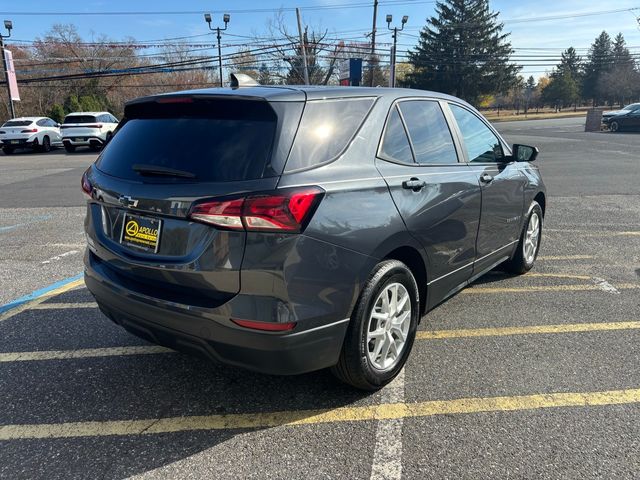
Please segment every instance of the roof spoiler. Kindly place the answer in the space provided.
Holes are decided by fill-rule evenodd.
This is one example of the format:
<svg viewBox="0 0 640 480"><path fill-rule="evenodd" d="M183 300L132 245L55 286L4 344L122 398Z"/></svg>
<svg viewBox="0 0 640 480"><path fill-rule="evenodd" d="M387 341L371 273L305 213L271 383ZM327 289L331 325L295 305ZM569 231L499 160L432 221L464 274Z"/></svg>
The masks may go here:
<svg viewBox="0 0 640 480"><path fill-rule="evenodd" d="M230 73L230 84L231 88L236 89L242 87L249 87L260 86L260 83L248 75L240 73Z"/></svg>

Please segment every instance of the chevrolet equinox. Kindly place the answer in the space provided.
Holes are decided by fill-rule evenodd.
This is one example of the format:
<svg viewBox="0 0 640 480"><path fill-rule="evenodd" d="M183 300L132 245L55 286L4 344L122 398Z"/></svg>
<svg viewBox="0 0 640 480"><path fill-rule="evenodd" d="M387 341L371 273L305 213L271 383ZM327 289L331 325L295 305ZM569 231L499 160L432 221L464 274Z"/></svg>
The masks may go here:
<svg viewBox="0 0 640 480"><path fill-rule="evenodd" d="M110 142L82 178L82 189L87 198L85 282L103 313L130 332L152 342L268 374L297 374L330 367L339 379L361 389L376 390L391 381L405 365L422 315L498 265L516 274L531 270L539 249L545 206L545 189L534 160L538 149L520 144L510 147L475 109L460 99L432 92L400 89L347 87L250 87L185 91L142 98L127 103L123 119Z"/></svg>

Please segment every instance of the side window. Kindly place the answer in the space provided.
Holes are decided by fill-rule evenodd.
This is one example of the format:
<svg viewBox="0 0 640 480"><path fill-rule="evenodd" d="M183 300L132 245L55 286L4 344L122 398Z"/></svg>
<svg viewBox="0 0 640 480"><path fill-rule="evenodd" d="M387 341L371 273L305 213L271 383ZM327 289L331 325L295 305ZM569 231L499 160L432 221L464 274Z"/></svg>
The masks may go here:
<svg viewBox="0 0 640 480"><path fill-rule="evenodd" d="M414 151L417 163L424 164L456 164L458 160L452 136L439 103L434 101L417 100L401 102L399 106L405 121Z"/></svg>
<svg viewBox="0 0 640 480"><path fill-rule="evenodd" d="M371 97L362 97L358 98L342 98L323 100L309 100L306 104L294 143L292 147L286 167L287 172L315 166L333 160L344 151L353 139L363 123L375 100Z"/></svg>
<svg viewBox="0 0 640 480"><path fill-rule="evenodd" d="M47 124L47 120L45 119L40 119L42 120L39 120L35 123L39 126L48 126Z"/></svg>
<svg viewBox="0 0 640 480"><path fill-rule="evenodd" d="M104 123L109 123L109 121L108 116L103 114L98 116L98 121Z"/></svg>
<svg viewBox="0 0 640 480"><path fill-rule="evenodd" d="M380 151L381 156L391 159L397 160L406 163L414 163L414 160L409 141L400 116L398 112L397 107L393 107L388 119L382 144Z"/></svg>
<svg viewBox="0 0 640 480"><path fill-rule="evenodd" d="M456 120L464 141L468 156L470 162L483 163L498 163L503 161L504 156L500 142L494 133L475 115L469 111L457 105L450 104L451 109Z"/></svg>
<svg viewBox="0 0 640 480"><path fill-rule="evenodd" d="M118 123L117 117L116 119L113 115L112 115L110 115L111 123Z"/></svg>

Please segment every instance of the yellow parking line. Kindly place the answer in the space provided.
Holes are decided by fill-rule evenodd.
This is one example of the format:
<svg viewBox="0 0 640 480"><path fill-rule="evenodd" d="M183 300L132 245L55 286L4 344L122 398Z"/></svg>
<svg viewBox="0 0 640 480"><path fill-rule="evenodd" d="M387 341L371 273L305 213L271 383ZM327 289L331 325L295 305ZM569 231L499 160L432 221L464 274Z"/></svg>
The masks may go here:
<svg viewBox="0 0 640 480"><path fill-rule="evenodd" d="M105 348L80 349L76 350L43 351L23 352L12 352L0 353L0 363L26 361L59 360L99 357L121 356L136 355L143 355L165 353L176 353L172 350L164 347L152 345L153 346L136 346Z"/></svg>
<svg viewBox="0 0 640 480"><path fill-rule="evenodd" d="M499 336L539 334L572 333L579 332L607 331L616 330L640 329L640 321L630 321L628 322L588 323L574 324L565 324L539 325L515 327L505 327L470 329L459 329L427 331L418 331L416 335L416 339L425 340L430 339Z"/></svg>
<svg viewBox="0 0 640 480"><path fill-rule="evenodd" d="M97 304L94 302L77 302L73 303L41 303L37 305L30 307L30 309L40 310L59 309L64 309L87 308L96 308Z"/></svg>
<svg viewBox="0 0 640 480"><path fill-rule="evenodd" d="M594 256L586 255L561 255L557 256L541 256L537 257L537 260L547 261L570 260L583 260L594 259Z"/></svg>
<svg viewBox="0 0 640 480"><path fill-rule="evenodd" d="M475 398L420 402L411 404L397 403L355 407L343 407L330 410L309 410L179 417L135 420L78 422L52 424L0 425L0 440L30 439L140 435L203 430L247 429L316 424L425 417L439 415L466 414L486 412L501 412L542 409L548 408L602 406L640 403L640 389L574 393L555 393L514 396Z"/></svg>
<svg viewBox="0 0 640 480"><path fill-rule="evenodd" d="M10 310L0 315L0 321L3 321L16 315L24 311L35 307L50 298L74 289L80 286L84 285L84 279L79 279L50 291L43 295Z"/></svg>
<svg viewBox="0 0 640 480"><path fill-rule="evenodd" d="M602 290L598 285L554 285L552 286L537 286L515 287L473 287L462 290L461 293L466 294L481 294L504 293L518 293L541 292L568 291L585 291ZM634 284L629 283L625 284L615 285L615 288L619 290L630 289L640 289L640 284Z"/></svg>
<svg viewBox="0 0 640 480"><path fill-rule="evenodd" d="M591 280L591 276L581 275L570 274L552 273L545 273L529 272L522 276L529 277L538 277L559 278L570 279L587 280Z"/></svg>

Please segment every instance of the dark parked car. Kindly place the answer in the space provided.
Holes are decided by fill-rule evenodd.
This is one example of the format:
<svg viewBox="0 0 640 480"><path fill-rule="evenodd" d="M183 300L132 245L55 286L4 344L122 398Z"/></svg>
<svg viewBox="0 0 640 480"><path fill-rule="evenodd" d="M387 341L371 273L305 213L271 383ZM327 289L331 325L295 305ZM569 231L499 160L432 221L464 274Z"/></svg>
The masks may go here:
<svg viewBox="0 0 640 480"><path fill-rule="evenodd" d="M603 115L603 123L613 132L624 130L640 129L640 103L637 103L626 106L622 109L617 111L605 112Z"/></svg>
<svg viewBox="0 0 640 480"><path fill-rule="evenodd" d="M515 145L513 150L474 108L456 98L431 92L398 89L321 87L245 87L233 89L204 89L142 98L128 103L117 133L82 179L82 188L87 197L85 281L104 314L135 335L179 350L197 353L222 362L272 374L298 374L328 367L342 380L362 389L380 389L400 371L410 353L418 324L424 313L501 263L511 272L524 273L532 267L539 249L545 206L545 189L537 167L530 163L538 153L534 147Z"/></svg>

